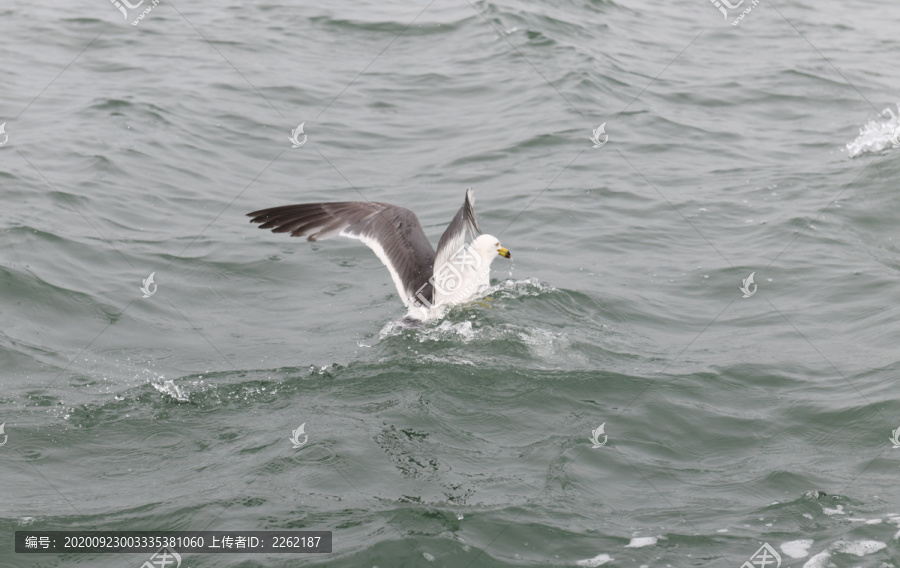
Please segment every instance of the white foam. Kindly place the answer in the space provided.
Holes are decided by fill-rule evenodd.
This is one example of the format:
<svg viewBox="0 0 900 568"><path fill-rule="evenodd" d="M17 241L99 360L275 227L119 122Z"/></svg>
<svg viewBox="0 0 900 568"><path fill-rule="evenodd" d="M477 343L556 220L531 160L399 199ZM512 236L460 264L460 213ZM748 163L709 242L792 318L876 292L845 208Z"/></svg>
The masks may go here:
<svg viewBox="0 0 900 568"><path fill-rule="evenodd" d="M636 548L655 545L657 542L659 537L636 537L631 539L630 543L626 547Z"/></svg>
<svg viewBox="0 0 900 568"><path fill-rule="evenodd" d="M854 141L846 145L849 156L852 158L867 152L874 153L893 146L892 135L893 131L900 126L900 120L889 107L883 113L889 115L888 119L883 118L870 120L860 129L860 133Z"/></svg>
<svg viewBox="0 0 900 568"><path fill-rule="evenodd" d="M383 340L388 337L397 336L409 329L415 329L418 341L422 344L426 341L441 341L454 340L469 343L476 337L471 321L467 321L455 323L445 320L433 327L412 326L401 320L393 320L385 324L379 333L379 339Z"/></svg>
<svg viewBox="0 0 900 568"><path fill-rule="evenodd" d="M614 560L614 558L612 558L607 554L600 554L592 559L588 559L577 561L576 564L578 566L590 568L595 568L599 566L603 565Z"/></svg>
<svg viewBox="0 0 900 568"><path fill-rule="evenodd" d="M843 510L843 505L837 505L835 509L831 509L823 506L823 512L830 516L838 515L842 515L847 514Z"/></svg>
<svg viewBox="0 0 900 568"><path fill-rule="evenodd" d="M802 540L789 541L780 545L781 550L788 556L792 558L802 558L808 556L808 551L814 541L810 539L800 539Z"/></svg>
<svg viewBox="0 0 900 568"><path fill-rule="evenodd" d="M876 552L887 547L886 543L872 540L859 540L850 542L844 541L838 541L832 544L830 549L834 551L858 556L862 556Z"/></svg>
<svg viewBox="0 0 900 568"><path fill-rule="evenodd" d="M517 281L511 280L505 280L490 288L487 295L499 292L507 292L511 296L515 298L526 296L536 296L546 292L554 292L557 290L555 287L541 283L537 278L532 277L527 279Z"/></svg>
<svg viewBox="0 0 900 568"><path fill-rule="evenodd" d="M572 351L571 342L565 332L558 332L532 327L528 327L511 324L502 324L491 326L474 326L472 320L457 322L446 320L434 325L418 326L413 327L401 320L395 320L384 325L379 335L380 340L400 335L411 330L416 341L423 344L438 342L452 342L466 345L474 343L483 344L500 341L515 341L523 344L537 357L545 359L553 358L570 361L584 357ZM463 361L464 364L474 365L471 361ZM440 358L439 362L446 362Z"/></svg>
<svg viewBox="0 0 900 568"><path fill-rule="evenodd" d="M803 568L825 568L829 558L830 558L831 554L828 550L825 550L813 556L805 563L804 562Z"/></svg>
<svg viewBox="0 0 900 568"><path fill-rule="evenodd" d="M180 402L188 402L189 398L184 394L183 390L174 383L173 380L166 380L162 385L155 383L151 383L154 388L165 396L168 396Z"/></svg>

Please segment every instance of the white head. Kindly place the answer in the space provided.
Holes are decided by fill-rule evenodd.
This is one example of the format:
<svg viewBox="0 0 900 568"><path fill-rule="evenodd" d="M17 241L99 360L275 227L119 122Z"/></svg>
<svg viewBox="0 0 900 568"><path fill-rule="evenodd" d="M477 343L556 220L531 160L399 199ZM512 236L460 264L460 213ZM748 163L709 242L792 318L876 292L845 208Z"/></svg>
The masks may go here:
<svg viewBox="0 0 900 568"><path fill-rule="evenodd" d="M493 261L496 255L502 256L506 258L511 258L511 253L505 248L501 246L498 238L488 234L482 234L472 241L472 249L478 252L481 257L489 262Z"/></svg>

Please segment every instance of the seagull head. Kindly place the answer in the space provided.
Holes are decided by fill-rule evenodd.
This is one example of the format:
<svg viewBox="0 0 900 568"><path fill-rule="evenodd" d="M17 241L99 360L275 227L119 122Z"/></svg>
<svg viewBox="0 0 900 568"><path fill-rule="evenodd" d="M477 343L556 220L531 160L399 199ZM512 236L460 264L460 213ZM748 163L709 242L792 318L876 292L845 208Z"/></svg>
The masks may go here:
<svg viewBox="0 0 900 568"><path fill-rule="evenodd" d="M493 260L493 253L508 259L511 258L511 254L509 250L501 246L498 238L492 235L486 234L482 234L475 239L472 244L474 249L484 258Z"/></svg>

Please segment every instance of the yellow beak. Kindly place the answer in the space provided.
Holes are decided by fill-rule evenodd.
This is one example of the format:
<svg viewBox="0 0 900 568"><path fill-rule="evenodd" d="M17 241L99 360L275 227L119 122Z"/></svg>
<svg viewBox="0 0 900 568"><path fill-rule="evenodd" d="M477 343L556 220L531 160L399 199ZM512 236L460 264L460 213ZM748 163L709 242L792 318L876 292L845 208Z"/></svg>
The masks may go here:
<svg viewBox="0 0 900 568"><path fill-rule="evenodd" d="M508 259L511 258L511 254L506 248L500 247L498 250L498 254Z"/></svg>

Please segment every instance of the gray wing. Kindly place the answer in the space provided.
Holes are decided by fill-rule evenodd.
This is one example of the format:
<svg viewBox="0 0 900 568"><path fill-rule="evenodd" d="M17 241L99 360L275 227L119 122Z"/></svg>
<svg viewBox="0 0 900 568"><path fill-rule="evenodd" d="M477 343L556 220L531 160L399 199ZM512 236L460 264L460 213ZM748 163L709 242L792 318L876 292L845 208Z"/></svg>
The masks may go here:
<svg viewBox="0 0 900 568"><path fill-rule="evenodd" d="M356 239L361 241L374 251L388 269L404 304L408 306L418 292L430 302L432 298L432 287L428 280L432 275L435 253L414 213L407 209L389 204L372 202L337 202L300 204L270 208L249 213L251 223L260 223L260 229L270 229L276 233L289 232L292 237L306 236L309 242L340 236Z"/></svg>
<svg viewBox="0 0 900 568"><path fill-rule="evenodd" d="M434 261L434 266L439 267L449 261L460 249L466 245L467 237L473 238L482 232L475 219L474 206L474 191L470 187L466 192L466 197L463 205L454 217L440 239Z"/></svg>

